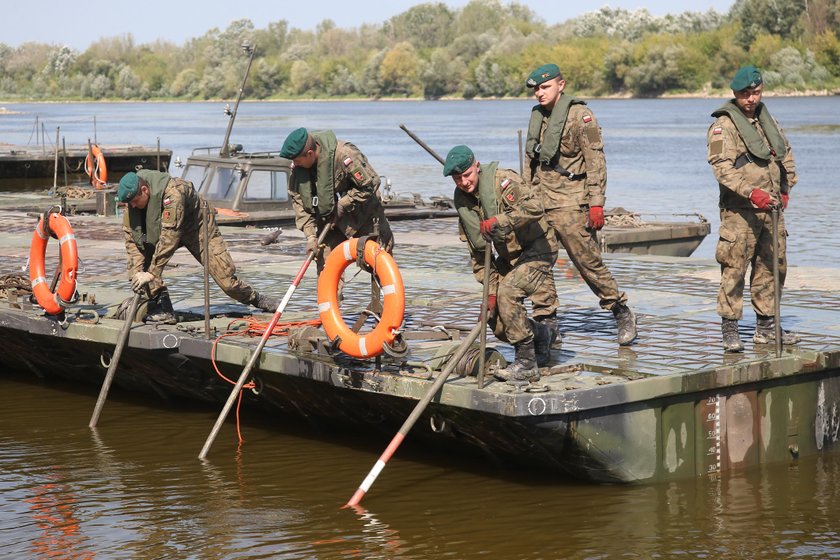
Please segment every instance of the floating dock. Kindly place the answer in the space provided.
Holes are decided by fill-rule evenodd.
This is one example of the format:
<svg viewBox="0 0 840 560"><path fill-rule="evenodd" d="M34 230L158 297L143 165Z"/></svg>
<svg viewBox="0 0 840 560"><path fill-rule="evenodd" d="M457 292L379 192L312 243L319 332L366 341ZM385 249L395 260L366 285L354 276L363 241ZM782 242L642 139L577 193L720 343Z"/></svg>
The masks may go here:
<svg viewBox="0 0 840 560"><path fill-rule="evenodd" d="M719 274L716 262L689 258L606 254L605 260L638 315L639 339L630 347L618 347L613 315L599 309L594 296L561 251L555 270L564 342L537 386L521 391L487 377L481 390L468 362L451 375L409 436L443 449L476 448L501 463L522 464L596 482L639 483L698 476L717 476L720 472L835 450L840 436L840 279L836 269L790 269L782 310L784 327L801 333L802 342L776 356L774 346L752 344L754 322L747 295L741 333L747 347L743 354L724 354L715 304ZM384 446L432 384L442 364L479 318L481 289L472 276L464 244L458 241L454 219L393 222L396 244L394 254L406 288L405 338L409 354L363 361L333 351L320 328L300 327L290 336L272 336L254 370L255 391L246 390L243 404L271 416L294 415L382 432ZM11 280L26 265L35 219L21 212L0 210L0 270L7 282L0 294L1 368L43 378L62 377L98 390L124 321L108 317L130 295L122 236L118 218L72 217L81 260L78 276L80 301L68 309L64 324L32 305ZM202 266L181 249L163 274L181 321L175 326L134 325L114 381L115 387L160 398L197 400L221 406L233 386L218 377L210 360L214 344L217 367L230 379L237 379L259 339L248 334L245 317L255 311L230 300L211 282L211 333L204 332ZM262 246L263 229L226 228L222 229L241 276L262 292L285 294L304 258L304 238L298 231L284 231L273 245ZM317 319L316 278L313 265L280 320L300 322ZM370 299L369 275L350 266L343 308L349 325ZM489 344L505 359L513 360L513 349L489 336ZM55 271L57 258L54 240L46 271ZM236 439L231 430L223 430L217 445ZM101 422L108 422L107 403ZM271 315L257 316L266 324Z"/></svg>

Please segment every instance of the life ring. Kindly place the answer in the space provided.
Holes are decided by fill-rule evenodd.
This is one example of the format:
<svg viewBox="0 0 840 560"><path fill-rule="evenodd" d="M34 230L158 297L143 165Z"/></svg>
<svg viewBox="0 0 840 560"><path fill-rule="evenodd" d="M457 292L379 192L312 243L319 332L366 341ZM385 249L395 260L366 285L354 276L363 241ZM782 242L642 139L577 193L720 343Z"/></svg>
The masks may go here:
<svg viewBox="0 0 840 560"><path fill-rule="evenodd" d="M104 155L98 145L93 144L85 159L85 173L91 178L91 184L97 189L102 189L106 187L107 175L107 167Z"/></svg>
<svg viewBox="0 0 840 560"><path fill-rule="evenodd" d="M358 358L374 357L383 353L385 344L392 345L403 322L405 306L405 293L401 275L392 256L373 240L368 240L364 248L364 261L372 269L380 284L384 300L382 313L378 325L370 332L366 334L355 333L343 322L338 303L338 292L339 282L345 269L357 259L357 237L342 243L331 252L319 277L317 296L320 317L326 333L331 340L340 339L339 348L345 353Z"/></svg>
<svg viewBox="0 0 840 560"><path fill-rule="evenodd" d="M33 235L30 251L30 279L33 293L38 303L48 314L55 315L61 313L73 298L76 290L76 278L78 267L77 243L71 225L63 215L55 212L50 212L48 220L49 230L44 230L44 217L40 219ZM51 292L45 273L45 257L47 244L51 235L59 240L61 273L59 282L55 292Z"/></svg>

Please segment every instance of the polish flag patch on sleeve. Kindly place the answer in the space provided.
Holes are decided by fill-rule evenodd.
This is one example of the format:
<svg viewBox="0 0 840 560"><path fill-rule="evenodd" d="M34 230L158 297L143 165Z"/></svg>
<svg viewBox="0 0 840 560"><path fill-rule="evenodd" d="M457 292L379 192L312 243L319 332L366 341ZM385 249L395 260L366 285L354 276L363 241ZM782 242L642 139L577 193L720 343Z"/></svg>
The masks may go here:
<svg viewBox="0 0 840 560"><path fill-rule="evenodd" d="M347 167L349 167L352 163L353 161L351 157L348 157L343 160L343 164Z"/></svg>
<svg viewBox="0 0 840 560"><path fill-rule="evenodd" d="M501 188L506 188L510 183L511 182L510 179L504 179L501 183Z"/></svg>
<svg viewBox="0 0 840 560"><path fill-rule="evenodd" d="M167 198L164 199L163 202L164 205L169 205L171 203L171 199L167 197Z"/></svg>
<svg viewBox="0 0 840 560"><path fill-rule="evenodd" d="M584 123L588 123L592 121L592 117L589 115L584 115L582 120L583 120Z"/></svg>
<svg viewBox="0 0 840 560"><path fill-rule="evenodd" d="M722 127L715 127L712 132L713 134L717 135L722 134Z"/></svg>

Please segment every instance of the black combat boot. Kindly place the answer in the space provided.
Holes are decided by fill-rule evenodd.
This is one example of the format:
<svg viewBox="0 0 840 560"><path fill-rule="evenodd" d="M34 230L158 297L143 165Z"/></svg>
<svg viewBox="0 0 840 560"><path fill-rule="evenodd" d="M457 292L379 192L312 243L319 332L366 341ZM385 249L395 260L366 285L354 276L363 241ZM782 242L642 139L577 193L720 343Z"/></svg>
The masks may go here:
<svg viewBox="0 0 840 560"><path fill-rule="evenodd" d="M744 351L744 346L740 338L738 327L738 321L731 319L722 319L721 324L723 347L724 351L728 353L736 353Z"/></svg>
<svg viewBox="0 0 840 560"><path fill-rule="evenodd" d="M556 336L554 330L544 323L529 319L534 335L534 344L536 364L540 367L546 367L551 361L551 349Z"/></svg>
<svg viewBox="0 0 840 560"><path fill-rule="evenodd" d="M514 346L515 350L515 362L506 368L497 371L495 375L498 379L506 381L507 383L515 386L538 381L541 376L537 366L533 339L518 343Z"/></svg>
<svg viewBox="0 0 840 560"><path fill-rule="evenodd" d="M613 306L612 311L615 317L618 331L618 343L622 346L630 345L637 338L636 319L635 314L624 304L617 303Z"/></svg>
<svg viewBox="0 0 840 560"><path fill-rule="evenodd" d="M772 316L765 316L757 315L756 320L756 328L753 339L754 344L769 344L775 342L775 318ZM798 343L801 339L796 333L782 329L781 332L781 341L783 345L790 345Z"/></svg>
<svg viewBox="0 0 840 560"><path fill-rule="evenodd" d="M254 292L254 296L253 300L252 305L266 312L274 313L279 306L279 301L274 298Z"/></svg>
<svg viewBox="0 0 840 560"><path fill-rule="evenodd" d="M562 337L556 317L553 313L552 315L535 319L537 323L540 323L550 329L553 334L552 342L550 346L555 349L562 349Z"/></svg>
<svg viewBox="0 0 840 560"><path fill-rule="evenodd" d="M147 316L145 318L146 323L168 324L173 325L177 323L177 319L175 315L173 306L167 289L163 288L156 297L149 301Z"/></svg>

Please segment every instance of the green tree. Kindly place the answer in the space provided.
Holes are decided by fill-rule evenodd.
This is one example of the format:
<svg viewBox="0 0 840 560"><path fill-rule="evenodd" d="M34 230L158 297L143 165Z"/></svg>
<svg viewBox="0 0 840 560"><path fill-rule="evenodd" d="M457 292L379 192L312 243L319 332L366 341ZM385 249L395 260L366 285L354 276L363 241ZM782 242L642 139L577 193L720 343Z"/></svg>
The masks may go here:
<svg viewBox="0 0 840 560"><path fill-rule="evenodd" d="M763 33L777 35L785 39L799 37L802 31L800 20L806 8L806 0L737 0L730 11L741 25L741 32L738 36L741 46L747 48L757 36Z"/></svg>
<svg viewBox="0 0 840 560"><path fill-rule="evenodd" d="M383 27L383 32L393 43L409 42L419 49L441 47L447 46L451 42L453 35L453 24L455 17L452 11L442 2L419 4L402 13L395 16L388 20Z"/></svg>
<svg viewBox="0 0 840 560"><path fill-rule="evenodd" d="M419 93L420 89L419 77L421 70L416 52L413 46L407 42L401 42L390 49L384 57L380 65L379 72L383 88L383 92L392 94L408 96Z"/></svg>

